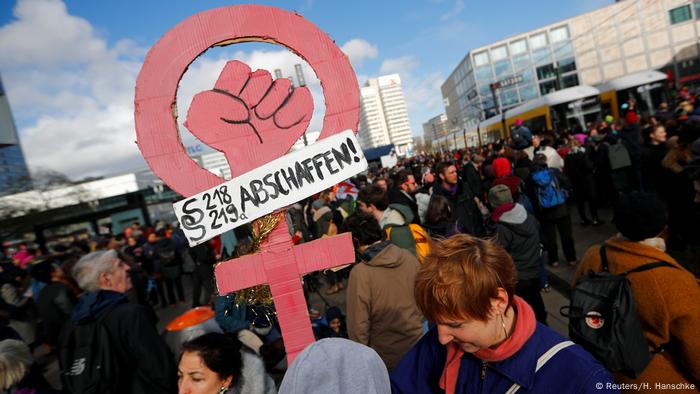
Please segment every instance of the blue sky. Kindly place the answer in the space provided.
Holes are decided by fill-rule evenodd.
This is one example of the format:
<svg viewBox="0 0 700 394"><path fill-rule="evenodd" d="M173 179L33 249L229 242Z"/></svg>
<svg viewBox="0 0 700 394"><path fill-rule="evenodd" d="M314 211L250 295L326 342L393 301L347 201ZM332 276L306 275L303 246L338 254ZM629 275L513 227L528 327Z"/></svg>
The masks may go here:
<svg viewBox="0 0 700 394"><path fill-rule="evenodd" d="M0 69L30 167L56 169L76 178L91 175L102 175L141 167L143 162L134 143L133 116L133 91L135 80L147 50L169 29L187 17L201 11L237 3L217 0L120 1L67 0L0 0ZM401 77L414 135L422 134L422 123L444 111L439 86L470 49L610 4L612 0L473 1L469 0L367 1L346 2L311 0L257 2L298 12L330 35L348 54L360 82L386 72L398 72ZM228 58L245 60L255 68L281 67L288 76L298 59L282 48L264 44L243 44L209 51L194 64L182 80L177 104L185 112L192 94L209 87ZM318 94L314 94L316 109L311 129L320 124L323 108ZM317 81L307 73L312 91L318 87ZM186 144L196 143L191 136L182 135Z"/></svg>

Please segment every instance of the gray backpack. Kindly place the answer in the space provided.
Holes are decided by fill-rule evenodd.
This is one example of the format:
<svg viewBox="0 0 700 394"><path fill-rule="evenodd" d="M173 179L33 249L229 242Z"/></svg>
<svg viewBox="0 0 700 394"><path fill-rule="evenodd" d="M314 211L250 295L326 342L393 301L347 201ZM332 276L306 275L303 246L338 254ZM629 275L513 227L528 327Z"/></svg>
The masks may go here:
<svg viewBox="0 0 700 394"><path fill-rule="evenodd" d="M624 168L631 166L631 160L628 152L626 148L622 143L618 142L617 144L609 145L608 152L608 157L611 170L616 170Z"/></svg>

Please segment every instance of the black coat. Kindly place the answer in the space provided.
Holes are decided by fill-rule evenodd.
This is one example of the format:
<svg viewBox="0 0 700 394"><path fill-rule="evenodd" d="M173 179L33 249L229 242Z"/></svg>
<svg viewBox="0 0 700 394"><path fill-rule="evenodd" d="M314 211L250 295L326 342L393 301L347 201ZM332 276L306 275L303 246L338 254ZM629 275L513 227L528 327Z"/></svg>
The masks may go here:
<svg viewBox="0 0 700 394"><path fill-rule="evenodd" d="M157 318L151 309L139 304L128 303L125 295L113 291L101 290L82 295L69 320L64 327L61 336L62 347L68 347L69 334L73 326L95 319L101 319L110 336L115 360L119 365L120 377L120 387L115 388L115 392L139 394L177 393L177 378L174 357L156 329Z"/></svg>
<svg viewBox="0 0 700 394"><path fill-rule="evenodd" d="M420 219L418 213L418 206L415 198L408 197L407 195L403 193L401 189L394 187L389 190L389 200L390 204L401 204L409 207L413 213L414 217L412 223L417 224L421 224Z"/></svg>
<svg viewBox="0 0 700 394"><path fill-rule="evenodd" d="M462 179L469 187L475 196L479 197L480 200L484 201L484 192L483 183L481 175L475 166L470 162L465 164L462 168L461 173Z"/></svg>
<svg viewBox="0 0 700 394"><path fill-rule="evenodd" d="M663 173L663 169L661 163L668 151L666 144L655 145L647 144L642 148L642 161L641 165L642 181L643 190L650 192L657 193L659 184L663 182L660 178Z"/></svg>
<svg viewBox="0 0 700 394"><path fill-rule="evenodd" d="M59 282L53 282L42 289L36 302L38 312L43 324L44 342L56 346L61 328L69 318L72 311L77 301L75 296L67 285Z"/></svg>
<svg viewBox="0 0 700 394"><path fill-rule="evenodd" d="M517 209L521 210L527 215L525 220L519 223L508 222L501 220L495 223L496 236L496 240L508 253L513 259L517 272L520 281L538 278L539 274L540 242L538 224L534 217L526 212L522 206Z"/></svg>
<svg viewBox="0 0 700 394"><path fill-rule="evenodd" d="M448 201L452 210L452 214L457 221L459 227L466 233L476 236L483 236L485 232L483 220L481 213L474 199L474 194L465 183L459 182L456 194L452 196L449 191L445 189L442 183L435 185L433 189L433 195L440 195L445 197Z"/></svg>
<svg viewBox="0 0 700 394"><path fill-rule="evenodd" d="M573 193L592 201L596 201L594 174L594 165L586 151L571 151L564 159L566 175L571 182Z"/></svg>

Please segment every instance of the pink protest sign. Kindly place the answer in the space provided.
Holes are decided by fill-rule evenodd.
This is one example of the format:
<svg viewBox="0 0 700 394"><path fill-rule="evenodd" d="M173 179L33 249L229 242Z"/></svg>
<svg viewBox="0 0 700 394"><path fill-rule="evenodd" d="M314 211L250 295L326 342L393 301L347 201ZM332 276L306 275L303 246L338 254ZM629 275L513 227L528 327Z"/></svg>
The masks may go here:
<svg viewBox="0 0 700 394"><path fill-rule="evenodd" d="M348 59L328 36L298 14L267 6L242 5L221 8L203 12L186 19L164 35L150 50L137 80L135 103L135 116L138 146L152 170L175 191L187 197L222 184L224 180L199 167L187 154L179 139L176 116L174 112L178 83L189 65L198 56L212 46L254 41L272 42L285 46L306 60L321 81L326 108L320 140L349 129L356 133L359 116L359 91L357 81ZM292 89L288 80L273 80L266 70L252 71L246 64L233 60L224 67L213 89L197 93L187 113L186 127L202 141L225 154L234 177L242 175L284 155L307 128L313 111L313 101L307 88ZM219 292L226 293L264 283L269 283L278 314L289 362L313 339L300 280L301 274L354 262L354 253L350 235L344 234L293 247L286 222L283 218L262 246L259 253L228 261L217 266L216 273Z"/></svg>

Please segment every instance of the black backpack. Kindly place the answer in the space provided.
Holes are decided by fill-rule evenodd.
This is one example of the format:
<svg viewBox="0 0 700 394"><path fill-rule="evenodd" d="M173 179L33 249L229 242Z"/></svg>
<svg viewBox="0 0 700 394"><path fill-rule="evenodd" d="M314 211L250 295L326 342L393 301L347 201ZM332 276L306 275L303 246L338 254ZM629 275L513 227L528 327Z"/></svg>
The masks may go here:
<svg viewBox="0 0 700 394"><path fill-rule="evenodd" d="M629 271L614 275L609 272L607 257L604 244L600 249L602 271L597 273L590 270L587 275L578 281L571 294L570 305L561 308L560 313L569 319L569 335L572 340L580 345L600 361L609 371L622 373L635 379L646 367L654 354L663 351L662 347L650 352L643 335L631 287L627 275L666 266L673 267L673 265L662 261L645 264Z"/></svg>
<svg viewBox="0 0 700 394"><path fill-rule="evenodd" d="M71 323L61 335L59 355L59 362L61 367L63 386L67 392L84 394L97 393L118 393L120 372L119 367L120 358L117 353L108 331L101 318L83 324L75 325Z"/></svg>

